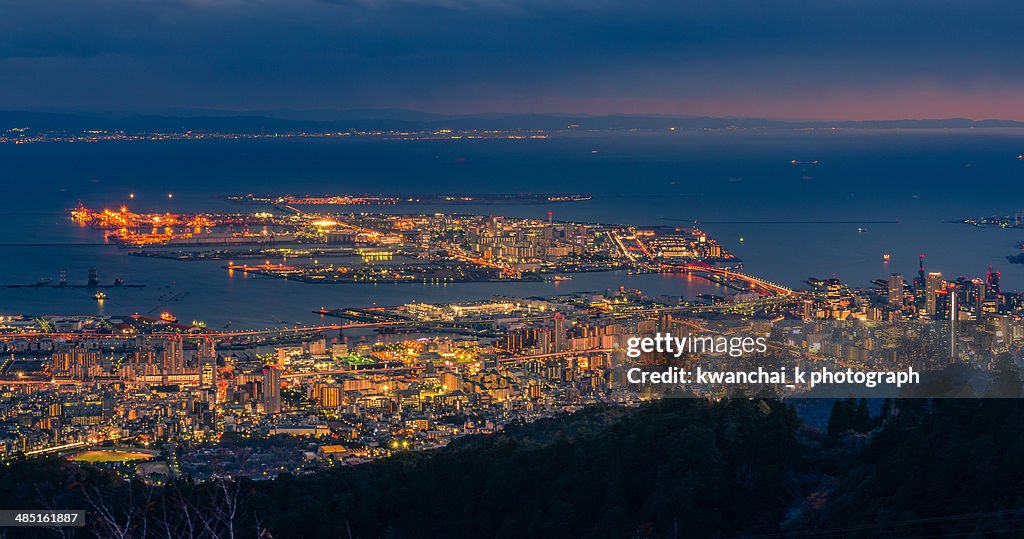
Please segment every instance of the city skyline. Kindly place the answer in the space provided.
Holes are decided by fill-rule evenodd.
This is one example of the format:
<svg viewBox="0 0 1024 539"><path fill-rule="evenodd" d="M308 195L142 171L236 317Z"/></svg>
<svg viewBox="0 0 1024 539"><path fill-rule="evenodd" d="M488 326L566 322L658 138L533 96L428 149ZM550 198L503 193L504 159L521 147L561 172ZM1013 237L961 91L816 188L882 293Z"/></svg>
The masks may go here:
<svg viewBox="0 0 1024 539"><path fill-rule="evenodd" d="M1012 536L1024 527L1024 124L1024 71L1018 68L1024 2L879 1L383 0L0 0L0 157L4 190L0 217L0 537L223 538L585 537Z"/></svg>

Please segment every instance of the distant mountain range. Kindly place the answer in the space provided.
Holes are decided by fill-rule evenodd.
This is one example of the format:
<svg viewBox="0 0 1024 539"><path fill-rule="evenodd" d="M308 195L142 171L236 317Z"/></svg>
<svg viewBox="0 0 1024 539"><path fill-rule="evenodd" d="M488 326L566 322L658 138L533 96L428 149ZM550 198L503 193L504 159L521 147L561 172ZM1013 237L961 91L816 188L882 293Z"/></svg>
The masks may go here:
<svg viewBox="0 0 1024 539"><path fill-rule="evenodd" d="M875 120L795 121L752 118L694 117L643 115L506 114L444 115L397 109L368 109L364 110L266 110L241 112L210 110L177 110L158 114L101 112L0 111L0 131L16 128L29 128L33 131L66 131L75 133L88 130L124 131L134 133L199 131L225 133L263 133L309 131L388 130L424 130L445 129L462 130L487 129L510 130L557 130L571 127L585 130L642 129L719 129L732 128L765 129L838 128L859 128L872 129L1001 128L1024 127L1024 122L1009 120L973 120L960 118L909 120Z"/></svg>

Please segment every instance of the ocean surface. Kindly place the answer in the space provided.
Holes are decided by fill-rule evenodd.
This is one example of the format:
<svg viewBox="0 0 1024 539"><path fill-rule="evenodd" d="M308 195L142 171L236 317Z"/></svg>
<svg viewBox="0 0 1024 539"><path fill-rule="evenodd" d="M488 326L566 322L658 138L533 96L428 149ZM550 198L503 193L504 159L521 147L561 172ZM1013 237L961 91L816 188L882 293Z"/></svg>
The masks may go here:
<svg viewBox="0 0 1024 539"><path fill-rule="evenodd" d="M389 141L361 139L280 139L1 145L0 155L0 284L26 284L67 271L71 283L84 283L88 267L95 266L103 283L118 277L147 287L110 290L110 298L100 306L86 289L0 289L0 313L155 314L167 309L184 321L205 320L212 326L259 327L320 321L316 308L483 299L496 294L543 295L626 287L692 299L698 292L726 293L699 278L610 272L581 275L562 283L470 283L439 285L317 285L228 274L217 262L188 262L130 257L118 247L101 245L102 234L69 222L66 209L81 201L90 206L185 211L231 207L221 196L238 193L432 193L583 192L593 194L592 201L545 205L366 207L366 211L479 213L544 218L550 210L558 220L688 226L695 221L742 259L749 273L799 288L807 277L838 277L856 287L895 272L914 275L919 254L925 254L926 269L950 277L983 275L989 265L1002 272L1004 290L1024 289L1024 265L1009 265L1004 257L1017 253L1024 230L980 228L946 222L967 217L1020 212L1024 205L1024 131L972 130L909 131L685 132L661 135L624 134L529 140Z"/></svg>

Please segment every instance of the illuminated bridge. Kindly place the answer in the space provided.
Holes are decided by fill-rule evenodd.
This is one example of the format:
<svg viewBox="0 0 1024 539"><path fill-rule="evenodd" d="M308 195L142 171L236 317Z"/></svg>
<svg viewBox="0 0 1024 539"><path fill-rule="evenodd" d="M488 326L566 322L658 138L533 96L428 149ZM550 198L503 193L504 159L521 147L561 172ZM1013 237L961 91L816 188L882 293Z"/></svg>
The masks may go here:
<svg viewBox="0 0 1024 539"><path fill-rule="evenodd" d="M746 283L754 290L765 293L783 295L793 295L793 290L786 287L733 270L725 268L719 268L703 262L692 262L683 264L662 264L662 268L667 271L671 271L687 273L702 273L720 275L724 277Z"/></svg>

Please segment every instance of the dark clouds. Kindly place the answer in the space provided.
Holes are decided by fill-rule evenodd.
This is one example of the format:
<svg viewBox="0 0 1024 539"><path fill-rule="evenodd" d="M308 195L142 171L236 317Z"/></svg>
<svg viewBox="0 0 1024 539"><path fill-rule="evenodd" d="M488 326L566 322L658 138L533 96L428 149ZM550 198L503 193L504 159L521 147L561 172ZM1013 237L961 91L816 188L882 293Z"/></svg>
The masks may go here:
<svg viewBox="0 0 1024 539"><path fill-rule="evenodd" d="M87 3L72 1L0 1L0 108L122 109L221 108L231 109L403 107L448 112L612 112L800 117L994 117L1024 119L1024 76L1019 66L1024 40L1018 35L1024 9L1021 2L740 0L669 2L498 0L167 0L99 0Z"/></svg>

